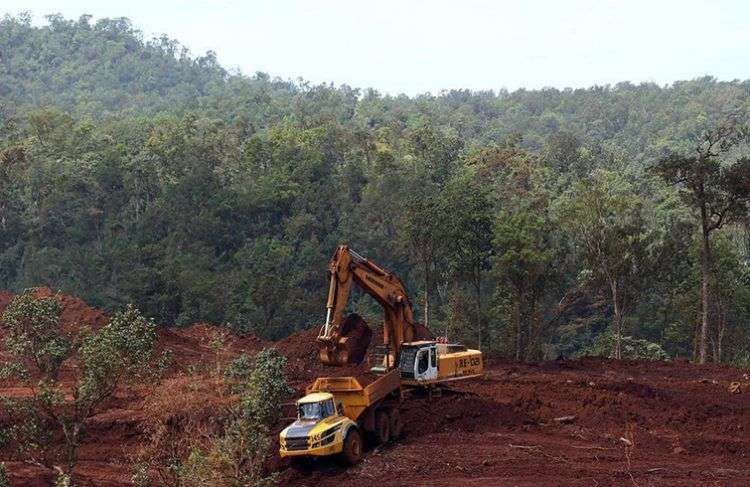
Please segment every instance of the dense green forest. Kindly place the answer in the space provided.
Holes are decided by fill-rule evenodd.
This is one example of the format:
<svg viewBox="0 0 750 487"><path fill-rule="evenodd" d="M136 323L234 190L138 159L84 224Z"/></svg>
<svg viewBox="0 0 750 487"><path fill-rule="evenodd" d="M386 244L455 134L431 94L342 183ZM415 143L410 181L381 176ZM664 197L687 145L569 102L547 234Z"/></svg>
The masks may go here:
<svg viewBox="0 0 750 487"><path fill-rule="evenodd" d="M27 14L0 20L0 289L48 285L113 311L131 302L160 323L183 325L204 320L274 339L320 323L324 317L326 265L337 244L346 243L405 279L420 317L433 330L503 356L528 360L585 354L662 358L699 357L702 325L708 359L750 365L750 244L746 204L748 191L744 123L750 110L750 81L721 82L708 77L666 85L626 83L582 89L482 92L455 90L412 97L383 95L373 90L281 80L260 72L252 76L223 70L212 53L196 57L167 37L146 41L127 19L69 20L53 15L43 27L33 26ZM354 306L375 322L379 307L366 296L356 296Z"/></svg>

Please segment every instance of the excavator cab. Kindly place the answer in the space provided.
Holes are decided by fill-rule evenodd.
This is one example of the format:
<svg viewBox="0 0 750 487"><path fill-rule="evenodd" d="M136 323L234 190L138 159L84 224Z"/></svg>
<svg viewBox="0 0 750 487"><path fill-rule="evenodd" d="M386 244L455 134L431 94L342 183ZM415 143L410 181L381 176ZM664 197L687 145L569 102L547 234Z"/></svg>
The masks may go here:
<svg viewBox="0 0 750 487"><path fill-rule="evenodd" d="M401 353L399 359L399 368L402 378L418 381L432 381L438 379L438 368L437 343L430 341L420 341L418 342L404 343L401 348Z"/></svg>
<svg viewBox="0 0 750 487"><path fill-rule="evenodd" d="M481 351L469 349L460 343L438 343L434 341L405 342L401 348L398 365L402 383L407 385L422 386L430 386L444 382L481 376L483 372L483 360Z"/></svg>

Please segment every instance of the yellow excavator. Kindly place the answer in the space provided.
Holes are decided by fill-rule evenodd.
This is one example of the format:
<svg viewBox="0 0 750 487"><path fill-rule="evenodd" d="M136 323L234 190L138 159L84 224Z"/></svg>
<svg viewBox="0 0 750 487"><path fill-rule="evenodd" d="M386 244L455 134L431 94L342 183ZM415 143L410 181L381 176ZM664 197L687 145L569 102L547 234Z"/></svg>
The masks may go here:
<svg viewBox="0 0 750 487"><path fill-rule="evenodd" d="M484 369L481 351L468 349L460 344L449 344L420 338L409 298L404 285L398 277L342 244L337 249L329 265L330 278L325 321L317 338L322 363L334 366L349 365L360 361L369 344L371 333L364 322L355 315L344 317L352 285L356 285L380 303L384 311L382 354L376 354L371 370L378 378L364 386L354 377L320 377L306 388L306 395L297 401L297 420L280 432L280 456L292 458L339 455L352 465L361 459L365 435L377 444L398 438L402 429L399 408L403 398L402 387L432 387L449 381L479 377Z"/></svg>

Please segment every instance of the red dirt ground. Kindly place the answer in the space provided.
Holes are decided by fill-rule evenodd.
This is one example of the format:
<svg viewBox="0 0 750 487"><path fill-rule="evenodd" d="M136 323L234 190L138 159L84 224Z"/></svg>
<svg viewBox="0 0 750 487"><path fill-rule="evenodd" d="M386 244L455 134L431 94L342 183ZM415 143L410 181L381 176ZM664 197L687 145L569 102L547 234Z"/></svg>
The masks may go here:
<svg viewBox="0 0 750 487"><path fill-rule="evenodd" d="M416 393L410 394L403 407L405 429L402 441L369 451L361 465L346 469L334 461L320 461L302 470L290 469L285 462L273 461L281 470L281 485L373 485L384 486L411 485L524 485L750 485L750 468L746 467L750 448L750 380L743 370L717 365L697 366L682 362L617 362L598 358L533 364L489 362L484 378L456 384L440 397L431 399ZM154 386L146 385L122 388L106 410L89 421L87 438L80 450L80 485L116 487L130 485L132 456L144 441L143 424L159 403L143 401ZM178 406L190 397L205 397L203 415L218 401L211 381L197 381L189 372L192 368L225 362L243 352L253 353L270 343L251 336L224 335L217 355L217 328L202 323L188 328L160 330L160 349L172 349L174 364L160 388L162 399ZM288 379L299 392L317 375L358 375L367 371L366 365L332 369L319 364L314 340L318 330L306 330L274 344L288 357ZM48 486L53 476L50 471L16 461L0 449L14 486ZM76 299L61 295L66 323L84 322L93 327L106 323L106 315ZM23 394L18 384L1 383L0 395ZM729 393L730 382L741 382L740 393ZM11 296L0 292L0 312Z"/></svg>
<svg viewBox="0 0 750 487"><path fill-rule="evenodd" d="M747 457L750 452L750 409L750 385L741 370L718 366L694 366L686 363L616 362L596 358L535 365L491 363L484 378L455 386L455 392L433 400L423 397L411 397L404 405L405 437L396 444L370 452L360 465L346 470L332 462L322 462L307 471L284 471L286 485L482 485L750 485ZM733 395L726 388L733 381L743 381L745 390ZM560 422L554 420L564 416L576 416L572 420Z"/></svg>

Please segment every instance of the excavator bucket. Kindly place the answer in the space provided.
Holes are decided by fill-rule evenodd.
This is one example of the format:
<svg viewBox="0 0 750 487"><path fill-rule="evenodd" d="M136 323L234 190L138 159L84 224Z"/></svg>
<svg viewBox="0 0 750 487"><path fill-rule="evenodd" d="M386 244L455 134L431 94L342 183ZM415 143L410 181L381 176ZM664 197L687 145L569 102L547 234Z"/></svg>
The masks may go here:
<svg viewBox="0 0 750 487"><path fill-rule="evenodd" d="M350 314L344 321L341 326L341 330L337 337L332 340L319 339L320 350L319 355L320 359L323 364L335 366L341 366L361 363L365 357L372 337L372 331L363 318L357 314Z"/></svg>

